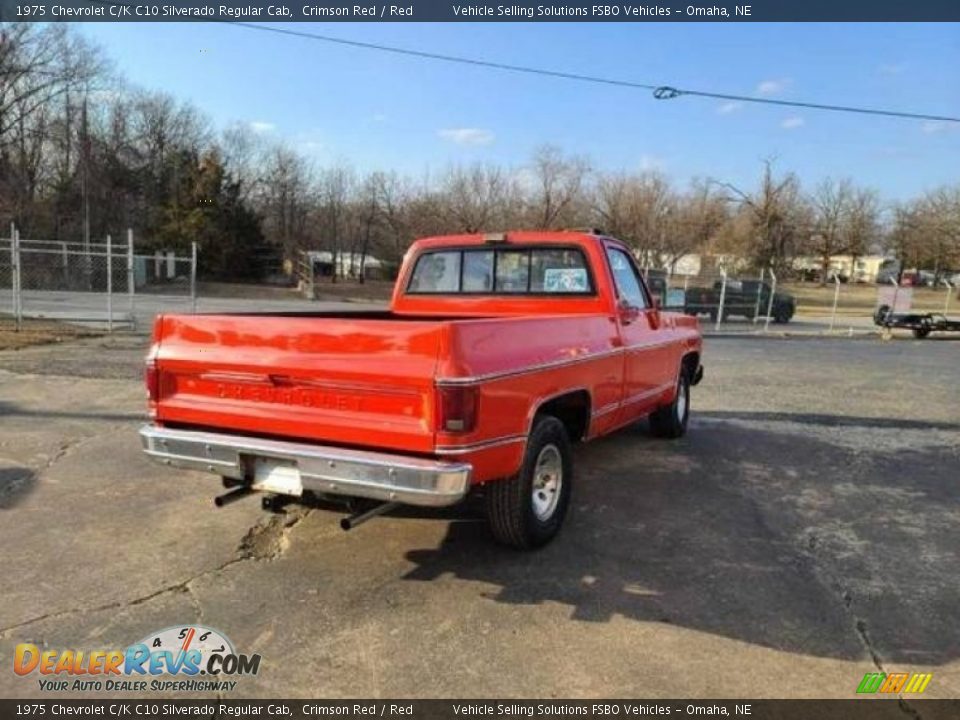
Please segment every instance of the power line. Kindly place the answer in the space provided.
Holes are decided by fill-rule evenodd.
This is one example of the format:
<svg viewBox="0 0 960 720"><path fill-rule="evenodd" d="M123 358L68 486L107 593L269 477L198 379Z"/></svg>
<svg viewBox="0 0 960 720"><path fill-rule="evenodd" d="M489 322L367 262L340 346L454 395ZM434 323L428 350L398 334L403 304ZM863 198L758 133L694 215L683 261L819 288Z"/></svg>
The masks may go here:
<svg viewBox="0 0 960 720"><path fill-rule="evenodd" d="M685 96L691 96L750 103L818 110L941 122L960 123L959 117L854 106L774 99L682 88L533 67L392 46L251 23L228 21L222 21L232 26L319 41L328 43L431 60L555 78L652 91L655 98L663 100Z"/></svg>

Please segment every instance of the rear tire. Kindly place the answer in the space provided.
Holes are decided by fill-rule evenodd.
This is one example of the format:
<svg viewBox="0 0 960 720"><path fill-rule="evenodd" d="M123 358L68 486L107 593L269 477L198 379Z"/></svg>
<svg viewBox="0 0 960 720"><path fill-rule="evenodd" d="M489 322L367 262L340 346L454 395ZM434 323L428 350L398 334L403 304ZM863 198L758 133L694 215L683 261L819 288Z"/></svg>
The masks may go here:
<svg viewBox="0 0 960 720"><path fill-rule="evenodd" d="M690 379L686 366L680 372L673 401L669 404L658 409L649 416L650 427L655 436L672 439L680 438L685 434L689 418L690 408Z"/></svg>
<svg viewBox="0 0 960 720"><path fill-rule="evenodd" d="M556 417L543 415L535 419L527 444L520 471L513 477L488 483L485 490L488 521L494 538L502 544L525 550L543 546L557 534L566 516L572 490L573 468L570 440L563 424Z"/></svg>

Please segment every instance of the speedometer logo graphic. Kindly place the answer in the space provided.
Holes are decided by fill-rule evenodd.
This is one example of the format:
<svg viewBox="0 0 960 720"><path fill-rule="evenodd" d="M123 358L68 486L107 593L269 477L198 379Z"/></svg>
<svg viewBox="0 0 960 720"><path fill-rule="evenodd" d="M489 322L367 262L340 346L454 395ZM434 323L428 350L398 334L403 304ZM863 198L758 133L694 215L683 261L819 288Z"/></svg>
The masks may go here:
<svg viewBox="0 0 960 720"><path fill-rule="evenodd" d="M151 634L141 640L140 644L147 646L151 652L171 652L175 656L192 651L198 651L202 660L196 664L204 668L212 654L218 654L223 656L236 654L230 640L218 630L202 625L181 625L172 626Z"/></svg>

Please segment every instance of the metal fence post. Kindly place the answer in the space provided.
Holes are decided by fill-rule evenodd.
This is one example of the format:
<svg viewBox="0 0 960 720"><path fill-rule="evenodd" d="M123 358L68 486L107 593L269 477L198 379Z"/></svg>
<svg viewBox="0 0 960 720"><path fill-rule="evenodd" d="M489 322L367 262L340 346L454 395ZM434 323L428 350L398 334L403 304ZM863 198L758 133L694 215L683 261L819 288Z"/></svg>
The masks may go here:
<svg viewBox="0 0 960 720"><path fill-rule="evenodd" d="M16 295L15 272L15 260L14 256L15 244L15 225L12 221L10 224L10 272L11 278L10 282L11 288L11 316L15 321L16 311Z"/></svg>
<svg viewBox="0 0 960 720"><path fill-rule="evenodd" d="M134 242L132 229L128 228L127 233L127 280L128 290L129 310L132 322L135 306L135 284L134 261Z"/></svg>
<svg viewBox="0 0 960 720"><path fill-rule="evenodd" d="M771 267L770 275L771 277L771 285L764 327L764 333L768 332L769 326L771 319L774 299L777 283L777 276Z"/></svg>
<svg viewBox="0 0 960 720"><path fill-rule="evenodd" d="M723 311L725 300L727 281L727 272L722 267L720 271L722 278L721 291L719 301L719 305L716 320L715 330L719 332L723 318Z"/></svg>
<svg viewBox="0 0 960 720"><path fill-rule="evenodd" d="M112 306L112 237L108 234L106 238L106 254L107 274L106 278L107 300L107 322L108 332L112 333L113 329Z"/></svg>
<svg viewBox="0 0 960 720"><path fill-rule="evenodd" d="M942 281L946 287L946 296L944 306L944 316L948 315L951 298L955 287L949 280L943 279Z"/></svg>
<svg viewBox="0 0 960 720"><path fill-rule="evenodd" d="M191 248L190 290L191 302L191 309L192 313L196 313L197 309L197 298L196 285L197 269L198 249L197 242L193 241Z"/></svg>
<svg viewBox="0 0 960 720"><path fill-rule="evenodd" d="M835 289L830 323L829 328L829 332L832 332L834 329L838 305L841 284L839 275L834 275Z"/></svg>
<svg viewBox="0 0 960 720"><path fill-rule="evenodd" d="M22 279L21 270L20 235L14 224L11 224L11 262L14 309L15 331L20 332L22 325Z"/></svg>

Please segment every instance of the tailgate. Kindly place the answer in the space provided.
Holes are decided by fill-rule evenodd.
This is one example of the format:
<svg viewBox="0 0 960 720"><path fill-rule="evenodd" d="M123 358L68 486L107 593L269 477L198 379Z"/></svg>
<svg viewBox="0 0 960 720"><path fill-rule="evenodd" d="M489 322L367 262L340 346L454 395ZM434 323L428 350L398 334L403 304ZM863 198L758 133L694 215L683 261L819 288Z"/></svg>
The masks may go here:
<svg viewBox="0 0 960 720"><path fill-rule="evenodd" d="M166 423L242 431L260 435L295 438L348 445L400 449L415 452L432 452L434 440L434 377L443 329L443 322L339 317L226 315L172 315L159 318L155 334L160 343L154 350L158 372L157 420Z"/></svg>

